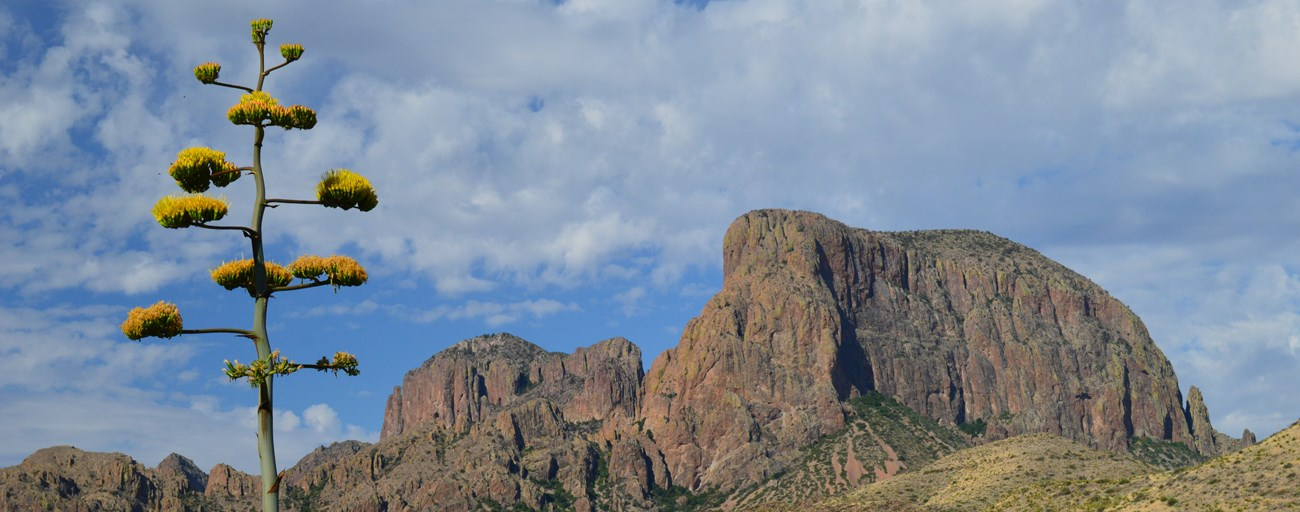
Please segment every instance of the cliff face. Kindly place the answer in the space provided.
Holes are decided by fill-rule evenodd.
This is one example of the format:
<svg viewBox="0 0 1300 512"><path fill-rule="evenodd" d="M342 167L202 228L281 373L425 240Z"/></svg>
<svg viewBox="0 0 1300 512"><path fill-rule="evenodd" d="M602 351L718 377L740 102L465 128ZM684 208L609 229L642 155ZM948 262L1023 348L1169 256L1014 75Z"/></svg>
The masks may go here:
<svg viewBox="0 0 1300 512"><path fill-rule="evenodd" d="M430 422L458 431L485 420L491 411L525 395L547 396L556 399L566 420L575 422L633 417L639 408L643 372L639 347L620 337L579 349L572 354L551 353L509 334L496 334L465 340L438 354L407 374L388 399L380 439L397 436L409 428Z"/></svg>
<svg viewBox="0 0 1300 512"><path fill-rule="evenodd" d="M842 401L874 389L945 425L984 421L989 440L1030 432L1049 432L1108 450L1125 450L1132 436L1176 441L1213 451L1212 445L1196 444L1174 372L1136 315L1094 283L1025 247L987 233L968 231L885 233L854 229L813 213L764 209L739 217L728 230L724 243L724 287L686 327L680 344L657 357L646 377L643 416L665 456L675 481L691 486L733 487L765 478L784 465L793 449L844 425ZM1202 430L1212 433L1206 416Z"/></svg>
<svg viewBox="0 0 1300 512"><path fill-rule="evenodd" d="M634 510L646 503L652 489L669 487L668 472L652 441L632 423L641 401L642 366L640 350L622 337L578 349L572 354L552 353L507 333L468 339L441 352L407 374L389 398L380 442L368 449L338 445L308 456L285 477L294 509L326 504L341 510L476 510L483 503L496 503L508 508L517 503L544 510Z"/></svg>

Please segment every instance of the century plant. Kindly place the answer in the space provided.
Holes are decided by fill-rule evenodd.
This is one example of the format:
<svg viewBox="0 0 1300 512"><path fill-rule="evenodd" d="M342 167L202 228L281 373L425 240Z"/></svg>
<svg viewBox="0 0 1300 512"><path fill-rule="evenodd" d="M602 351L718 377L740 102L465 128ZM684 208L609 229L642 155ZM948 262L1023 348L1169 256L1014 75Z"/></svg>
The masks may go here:
<svg viewBox="0 0 1300 512"><path fill-rule="evenodd" d="M250 241L252 258L225 262L210 271L212 280L228 290L245 289L254 302L252 329L226 328L185 329L177 305L161 301L147 308L134 308L120 328L132 341L147 337L170 338L181 334L230 333L252 340L257 358L248 363L226 360L224 372L231 380L244 379L258 391L257 423L263 511L278 511L278 490L283 473L277 472L272 427L273 377L306 369L358 375L357 360L353 355L342 351L310 363L298 363L281 356L279 350L272 350L266 324L268 300L276 293L325 286L359 286L367 280L366 271L352 257L305 255L284 266L265 260L263 216L267 209L283 204L318 204L328 207L369 211L378 204L376 192L365 178L345 168L327 171L316 188L316 200L275 199L266 197L261 153L267 128L310 130L316 123L316 112L302 105L283 106L262 89L267 75L299 59L304 51L300 44L284 44L279 47L283 62L267 69L265 47L272 20L258 19L251 22L252 41L259 55L259 70L255 87L219 82L221 67L218 63L203 63L194 69L195 77L202 83L244 91L237 103L228 110L227 118L236 125L248 125L254 130L251 165L241 167L227 160L225 153L201 146L181 150L167 172L187 194L162 198L151 211L161 226L168 228L198 228L239 231ZM214 225L229 212L226 199L202 195L211 186L224 187L247 175L254 180L254 194L251 223L246 226Z"/></svg>

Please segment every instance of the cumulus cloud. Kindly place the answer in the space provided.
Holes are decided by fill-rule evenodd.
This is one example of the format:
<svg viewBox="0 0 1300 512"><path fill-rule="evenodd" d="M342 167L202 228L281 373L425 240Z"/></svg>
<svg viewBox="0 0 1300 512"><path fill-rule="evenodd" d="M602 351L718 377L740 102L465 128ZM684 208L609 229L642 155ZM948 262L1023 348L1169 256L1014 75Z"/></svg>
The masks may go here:
<svg viewBox="0 0 1300 512"><path fill-rule="evenodd" d="M303 416L306 423L313 431L320 433L329 431L332 432L337 432L341 425L337 412L326 404L317 404L311 406L304 410Z"/></svg>

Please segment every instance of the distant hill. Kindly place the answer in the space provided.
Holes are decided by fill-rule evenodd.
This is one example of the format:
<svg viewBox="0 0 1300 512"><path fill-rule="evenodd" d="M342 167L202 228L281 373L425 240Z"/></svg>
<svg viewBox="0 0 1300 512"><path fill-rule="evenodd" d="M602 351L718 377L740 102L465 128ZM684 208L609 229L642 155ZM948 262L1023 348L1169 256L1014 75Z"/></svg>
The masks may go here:
<svg viewBox="0 0 1300 512"><path fill-rule="evenodd" d="M1196 387L1184 401L1174 371L1133 312L1094 283L1027 247L985 232L952 230L888 233L856 229L810 212L758 210L736 218L723 239L724 286L684 329L681 341L643 371L640 348L622 338L609 339L569 354L553 353L510 334L485 335L456 343L409 372L387 400L381 439L374 445L350 442L320 448L286 471L282 494L287 510L702 510L797 510L822 502L822 506L991 507L1014 498L1068 501L1095 492L1120 492L1161 468L1187 467L1254 443L1248 430L1239 440L1215 431ZM21 465L0 470L0 491L11 511L52 504L68 509L158 508L179 503L194 510L242 510L257 500L251 478L220 465L207 474L172 462L150 470L122 456L59 449L35 454ZM1178 478L1229 459L1219 458L1167 478L1168 492L1198 492ZM69 461L102 460L114 478ZM1051 487L1078 480L1082 487Z"/></svg>
<svg viewBox="0 0 1300 512"><path fill-rule="evenodd" d="M70 446L59 446L38 450L18 465L0 469L0 512L24 512L40 510L80 511L151 510L221 511L228 510L247 510L260 493L260 482L223 464L219 464L206 473L197 468L191 460L175 454L169 455L154 468L147 468L123 454L86 452Z"/></svg>

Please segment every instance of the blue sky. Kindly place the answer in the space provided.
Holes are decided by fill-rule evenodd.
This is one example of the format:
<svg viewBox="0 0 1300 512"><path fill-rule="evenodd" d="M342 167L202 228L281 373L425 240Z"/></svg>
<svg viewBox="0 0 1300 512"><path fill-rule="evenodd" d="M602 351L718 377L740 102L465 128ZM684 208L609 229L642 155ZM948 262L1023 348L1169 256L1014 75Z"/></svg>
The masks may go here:
<svg viewBox="0 0 1300 512"><path fill-rule="evenodd" d="M1033 247L1090 277L1138 312L1178 373L1182 387L1201 387L1218 429L1269 434L1300 417L1300 396L1292 392L1300 361L1300 6L1290 1L810 1L521 0L206 2L13 0L0 8L0 251L0 465L14 465L36 448L57 444L127 453L150 466L175 450L206 467L224 461L251 472L256 466L251 390L220 375L221 360L253 356L247 340L215 335L130 343L116 329L129 308L165 299L178 303L189 327L248 327L251 302L208 281L208 268L248 254L244 239L224 232L162 229L147 212L157 198L177 191L164 170L183 147L207 144L247 164L251 132L223 120L236 95L193 80L194 65L217 60L227 81L250 82L256 63L246 23L257 16L275 19L270 43L302 43L304 59L272 75L266 89L283 101L313 106L321 121L313 131L269 134L265 160L271 196L309 198L321 172L344 166L369 176L380 192L380 207L366 214L288 205L269 212L266 225L270 255L283 263L304 252L353 254L370 270L371 282L362 288L285 293L271 302L272 342L293 358L308 360L343 349L357 353L364 373L355 379L303 373L277 382L278 453L285 466L320 444L343 439L376 440L385 398L405 372L459 339L505 330L560 352L621 335L642 346L647 361L676 342L684 325L721 284L721 236L732 218L756 208L811 209L854 226L880 230L971 228L994 232ZM234 220L247 219L250 189L241 181L226 189Z"/></svg>

